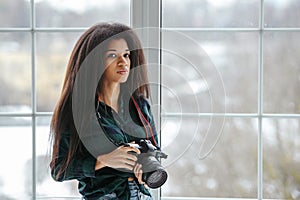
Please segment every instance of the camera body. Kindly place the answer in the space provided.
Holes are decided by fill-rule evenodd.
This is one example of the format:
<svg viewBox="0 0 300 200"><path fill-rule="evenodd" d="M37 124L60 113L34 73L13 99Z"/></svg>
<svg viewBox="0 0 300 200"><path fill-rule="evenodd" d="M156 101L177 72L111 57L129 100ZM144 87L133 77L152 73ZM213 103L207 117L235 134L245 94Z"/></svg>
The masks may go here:
<svg viewBox="0 0 300 200"><path fill-rule="evenodd" d="M124 145L134 147L140 150L141 154L137 155L138 161L138 163L142 164L142 171L143 169L142 180L151 188L156 188L160 187L164 184L167 179L167 173L159 161L162 158L166 159L167 157L168 156L159 149L152 144L150 140L140 140L138 144L134 143L127 143Z"/></svg>

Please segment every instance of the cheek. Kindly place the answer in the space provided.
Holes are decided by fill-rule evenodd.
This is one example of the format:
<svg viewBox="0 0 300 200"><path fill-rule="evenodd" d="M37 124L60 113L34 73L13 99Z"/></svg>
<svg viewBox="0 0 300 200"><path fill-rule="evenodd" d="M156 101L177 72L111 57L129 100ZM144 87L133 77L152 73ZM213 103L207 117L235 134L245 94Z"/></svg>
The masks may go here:
<svg viewBox="0 0 300 200"><path fill-rule="evenodd" d="M112 65L114 61L109 59L108 58L105 62L105 68L107 68L111 65Z"/></svg>
<svg viewBox="0 0 300 200"><path fill-rule="evenodd" d="M128 62L128 68L129 72L130 72L132 68L130 60Z"/></svg>
<svg viewBox="0 0 300 200"><path fill-rule="evenodd" d="M131 65L131 60L129 58L127 61L128 66L130 67Z"/></svg>

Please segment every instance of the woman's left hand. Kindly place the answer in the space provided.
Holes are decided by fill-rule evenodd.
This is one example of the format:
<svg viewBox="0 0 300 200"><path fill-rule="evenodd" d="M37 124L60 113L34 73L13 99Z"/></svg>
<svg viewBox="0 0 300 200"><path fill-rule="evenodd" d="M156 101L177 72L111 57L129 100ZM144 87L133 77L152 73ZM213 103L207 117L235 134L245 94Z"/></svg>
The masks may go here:
<svg viewBox="0 0 300 200"><path fill-rule="evenodd" d="M142 179L142 175L143 173L142 169L142 165L138 163L136 163L136 164L133 171L135 175L138 180L138 181L141 185L142 183L147 189L148 187Z"/></svg>

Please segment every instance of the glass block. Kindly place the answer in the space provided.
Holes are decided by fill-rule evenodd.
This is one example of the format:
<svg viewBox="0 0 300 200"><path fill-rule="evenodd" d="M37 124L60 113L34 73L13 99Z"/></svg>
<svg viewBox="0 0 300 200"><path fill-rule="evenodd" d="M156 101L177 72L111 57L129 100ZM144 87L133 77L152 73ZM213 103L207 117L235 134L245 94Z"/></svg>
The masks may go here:
<svg viewBox="0 0 300 200"><path fill-rule="evenodd" d="M163 0L162 9L162 22L164 28L172 27L181 28L185 27L186 28L196 27L205 28L253 28L258 27L259 17L259 10L260 0L244 0L240 1L232 0L187 0L183 1L179 0Z"/></svg>
<svg viewBox="0 0 300 200"><path fill-rule="evenodd" d="M35 3L36 11L36 25L39 27L88 27L100 22L115 21L129 25L130 23L130 0L115 0L105 1L83 0L74 0L71 2L68 0L40 0Z"/></svg>
<svg viewBox="0 0 300 200"><path fill-rule="evenodd" d="M286 119L280 118L282 119L263 119L263 131L262 135L263 147L263 197L267 199L300 199L300 133L300 119L292 118Z"/></svg>
<svg viewBox="0 0 300 200"><path fill-rule="evenodd" d="M22 199L27 200L31 199L32 191L32 184L28 184L32 182L32 135L31 118L25 117L0 117L0 156L1 160L0 181L0 199Z"/></svg>
<svg viewBox="0 0 300 200"><path fill-rule="evenodd" d="M162 128L162 150L170 156L166 160L161 160L169 175L167 181L162 187L162 197L166 197L221 198L256 198L257 194L257 119L251 118L227 118L223 119L219 118L174 118L163 118L164 124L164 128Z"/></svg>
<svg viewBox="0 0 300 200"><path fill-rule="evenodd" d="M31 61L30 52L31 54L30 33L0 33L0 91L1 95L0 100L0 112L15 112L22 113L31 111Z"/></svg>
<svg viewBox="0 0 300 200"><path fill-rule="evenodd" d="M296 0L265 0L264 3L264 26L268 28L283 28L300 27L300 21L298 20L300 17L299 8L300 10L300 2Z"/></svg>
<svg viewBox="0 0 300 200"><path fill-rule="evenodd" d="M0 5L0 27L3 28L22 28L29 27L30 25L30 1L20 0L13 0L15 1L7 0L1 0Z"/></svg>
<svg viewBox="0 0 300 200"><path fill-rule="evenodd" d="M300 62L299 57L300 49L299 45L300 39L300 32L268 32L264 34L264 88L264 112L269 113L289 113L293 114L300 113L300 98L299 94L300 80Z"/></svg>
<svg viewBox="0 0 300 200"><path fill-rule="evenodd" d="M37 44L36 45L36 66L37 75L36 80L37 102L37 110L45 112L52 112L58 100L59 96L61 92L63 82L67 66L73 47L81 34L82 33L38 33L36 37Z"/></svg>
<svg viewBox="0 0 300 200"><path fill-rule="evenodd" d="M165 112L207 112L212 113L217 112L222 113L226 112L251 113L257 112L258 65L258 33L240 32L187 32L164 31L162 37L163 44L162 47L162 102Z"/></svg>

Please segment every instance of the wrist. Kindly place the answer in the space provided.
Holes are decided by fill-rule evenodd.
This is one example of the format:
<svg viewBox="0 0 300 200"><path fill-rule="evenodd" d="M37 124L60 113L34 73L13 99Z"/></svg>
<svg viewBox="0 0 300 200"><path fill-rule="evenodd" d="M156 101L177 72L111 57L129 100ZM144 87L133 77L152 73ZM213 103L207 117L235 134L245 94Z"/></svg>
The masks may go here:
<svg viewBox="0 0 300 200"><path fill-rule="evenodd" d="M103 162L102 160L102 156L98 156L96 162L95 166L95 170L98 170L105 167L106 166Z"/></svg>

